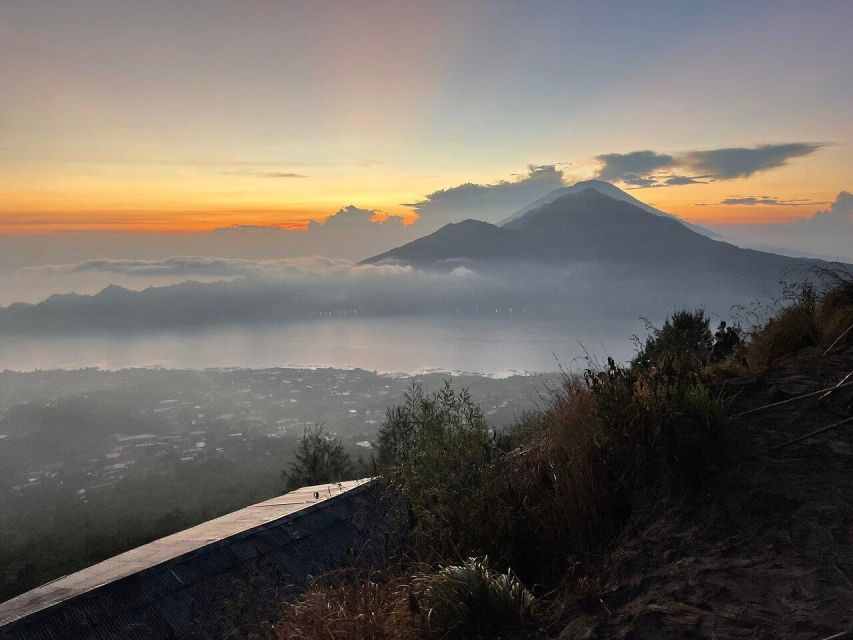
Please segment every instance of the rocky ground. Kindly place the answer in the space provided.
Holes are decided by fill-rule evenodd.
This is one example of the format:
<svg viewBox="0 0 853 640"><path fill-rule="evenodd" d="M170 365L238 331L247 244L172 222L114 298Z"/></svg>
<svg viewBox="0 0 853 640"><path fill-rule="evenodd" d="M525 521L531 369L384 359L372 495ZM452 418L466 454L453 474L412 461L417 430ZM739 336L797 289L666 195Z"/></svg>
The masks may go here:
<svg viewBox="0 0 853 640"><path fill-rule="evenodd" d="M613 546L592 590L576 602L560 638L626 638L797 639L852 638L853 620L853 422L780 449L778 445L853 415L853 385L820 400L819 396L775 406L732 421L717 459L701 488L676 497L640 501L631 522ZM732 408L733 414L833 385L853 370L853 348L829 358L816 354L767 373L759 381L739 380L741 391Z"/></svg>

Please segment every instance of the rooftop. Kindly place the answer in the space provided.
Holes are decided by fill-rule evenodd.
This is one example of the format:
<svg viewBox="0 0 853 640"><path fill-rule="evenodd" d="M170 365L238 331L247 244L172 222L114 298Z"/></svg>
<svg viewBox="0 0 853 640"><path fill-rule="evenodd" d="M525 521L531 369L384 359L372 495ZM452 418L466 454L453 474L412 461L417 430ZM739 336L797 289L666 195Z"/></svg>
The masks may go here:
<svg viewBox="0 0 853 640"><path fill-rule="evenodd" d="M227 630L230 624L216 600L218 595L227 600L236 583L244 583L247 574L283 588L304 584L310 575L341 562L377 536L375 500L369 499L375 485L370 479L306 487L240 510L136 548L78 572L56 580L0 604L0 639L69 637L70 625L74 626L73 638L135 637L130 631L142 638L184 637L215 624L218 631ZM378 535L387 542L387 534Z"/></svg>

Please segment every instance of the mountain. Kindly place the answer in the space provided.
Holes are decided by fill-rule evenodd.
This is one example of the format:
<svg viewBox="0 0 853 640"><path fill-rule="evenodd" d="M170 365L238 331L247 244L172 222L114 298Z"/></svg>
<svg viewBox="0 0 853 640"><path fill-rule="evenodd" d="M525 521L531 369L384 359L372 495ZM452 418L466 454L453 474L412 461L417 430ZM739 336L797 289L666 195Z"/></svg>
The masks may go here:
<svg viewBox="0 0 853 640"><path fill-rule="evenodd" d="M556 189L511 215L500 222L498 226L503 226L520 218L528 213L554 201L562 196L580 193L588 189L593 189L606 196L623 201L638 207L651 214L677 220L689 228L708 237L720 237L717 233L700 226L685 222L670 214L655 208L641 201L608 182L599 180L585 180L571 186Z"/></svg>
<svg viewBox="0 0 853 640"><path fill-rule="evenodd" d="M364 264L391 263L437 268L474 263L521 261L536 263L597 263L618 264L637 269L665 269L674 274L701 274L712 280L716 276L758 283L777 282L782 271L789 268L806 267L815 262L742 248L706 237L677 220L620 198L610 197L594 186L578 190L574 189L499 226L471 220L448 225L430 235L364 261Z"/></svg>

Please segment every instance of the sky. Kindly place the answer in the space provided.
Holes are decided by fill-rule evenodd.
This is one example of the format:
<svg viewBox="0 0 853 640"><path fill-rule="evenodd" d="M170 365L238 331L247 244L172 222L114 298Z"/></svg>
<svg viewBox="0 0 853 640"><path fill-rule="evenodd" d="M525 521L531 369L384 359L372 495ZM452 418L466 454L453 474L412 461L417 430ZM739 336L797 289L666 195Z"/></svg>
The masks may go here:
<svg viewBox="0 0 853 640"><path fill-rule="evenodd" d="M849 2L553 2L246 0L1 0L0 19L0 235L110 232L176 234L258 226L301 230L351 206L388 229L414 223L430 230L470 205L476 213L493 206L499 218L559 185L595 177L612 181L644 201L695 223L749 228L761 238L763 225L797 224L834 207L853 186L853 4Z"/></svg>

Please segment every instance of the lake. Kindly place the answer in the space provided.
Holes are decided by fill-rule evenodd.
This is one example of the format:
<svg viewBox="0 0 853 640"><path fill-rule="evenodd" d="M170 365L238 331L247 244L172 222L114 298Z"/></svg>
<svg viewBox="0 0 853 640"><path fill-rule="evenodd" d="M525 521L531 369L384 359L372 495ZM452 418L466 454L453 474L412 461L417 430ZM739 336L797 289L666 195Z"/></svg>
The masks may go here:
<svg viewBox="0 0 853 640"><path fill-rule="evenodd" d="M231 367L262 368L277 366L360 368L385 373L401 372L412 373L432 370L476 372L503 377L513 373L555 371L560 363L566 369L582 368L584 349L601 358L611 355L620 360L632 355L631 335L642 331L642 323L589 323L574 327L566 323L525 318L508 319L403 317L374 319L332 318L274 326L221 328L197 332L168 333L122 337L0 337L0 369L22 370L93 367L116 369L132 367L156 367L190 369Z"/></svg>

